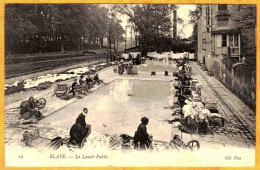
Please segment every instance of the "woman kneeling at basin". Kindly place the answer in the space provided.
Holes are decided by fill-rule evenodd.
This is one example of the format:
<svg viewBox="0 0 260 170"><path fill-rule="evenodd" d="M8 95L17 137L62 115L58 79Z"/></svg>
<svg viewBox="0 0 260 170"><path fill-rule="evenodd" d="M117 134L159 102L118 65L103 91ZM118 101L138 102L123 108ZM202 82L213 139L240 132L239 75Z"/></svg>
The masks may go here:
<svg viewBox="0 0 260 170"><path fill-rule="evenodd" d="M138 127L136 133L135 131L134 142L134 148L137 149L138 149L138 144L140 141L140 148L141 150L146 149L148 149L149 148L151 144L151 140L149 134L147 132L146 124L147 125L149 121L149 119L145 117L142 117L141 122L142 122Z"/></svg>
<svg viewBox="0 0 260 170"><path fill-rule="evenodd" d="M87 116L88 110L87 108L84 108L82 113L77 117L76 122L71 128L70 131L70 136L69 145L72 145L82 147L82 143L84 143L84 140L88 137L91 132L91 125L86 124L85 119L86 114Z"/></svg>

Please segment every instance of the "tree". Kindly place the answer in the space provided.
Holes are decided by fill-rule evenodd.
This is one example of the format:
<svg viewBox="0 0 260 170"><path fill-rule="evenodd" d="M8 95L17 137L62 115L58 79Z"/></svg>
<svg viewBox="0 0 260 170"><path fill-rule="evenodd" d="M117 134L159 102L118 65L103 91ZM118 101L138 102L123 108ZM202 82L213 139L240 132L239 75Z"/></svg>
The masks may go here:
<svg viewBox="0 0 260 170"><path fill-rule="evenodd" d="M162 38L168 37L170 34L170 29L172 25L171 18L171 14L172 10L176 9L178 7L176 5L146 4L135 4L137 5L129 4L124 4L120 5L115 5L113 6L113 10L123 15L127 15L129 18L129 22L132 22L135 26L140 36L140 44L142 48L143 51L154 50L158 50L160 47L162 43L161 42Z"/></svg>
<svg viewBox="0 0 260 170"><path fill-rule="evenodd" d="M7 6L6 4L5 17L5 39L7 43L7 45L6 50L10 50L13 54L16 48L19 48L19 42L26 39L30 39L38 30L37 28L31 21L33 17L33 13L34 9L28 5L12 4L8 4Z"/></svg>
<svg viewBox="0 0 260 170"><path fill-rule="evenodd" d="M110 29L109 27L110 33L110 35L111 43L114 44L114 52L117 53L117 48L119 47L116 47L116 43L117 45L120 40L122 42L124 38L123 38L122 34L123 35L125 31L123 29L120 23L123 21L115 19L113 20L111 20Z"/></svg>
<svg viewBox="0 0 260 170"><path fill-rule="evenodd" d="M26 53L41 52L54 51L75 50L84 50L84 48L101 48L103 45L103 40L106 35L108 16L108 8L94 4L7 4L5 7L5 45L7 53ZM116 32L118 38L122 37L123 32L117 23ZM111 19L116 22L116 18ZM86 43L88 39L89 43Z"/></svg>
<svg viewBox="0 0 260 170"><path fill-rule="evenodd" d="M235 24L237 28L243 29L254 28L256 27L256 5L236 5L236 10L229 11L233 14L231 16L233 21L235 21L234 24Z"/></svg>
<svg viewBox="0 0 260 170"><path fill-rule="evenodd" d="M241 34L241 39L240 37L241 43L241 55L243 58L243 56L247 58L246 62L250 63L249 65L253 67L254 68L256 67L255 63L256 51L256 5L236 5L234 10L230 11L231 13L231 18L233 21L234 26L240 30Z"/></svg>

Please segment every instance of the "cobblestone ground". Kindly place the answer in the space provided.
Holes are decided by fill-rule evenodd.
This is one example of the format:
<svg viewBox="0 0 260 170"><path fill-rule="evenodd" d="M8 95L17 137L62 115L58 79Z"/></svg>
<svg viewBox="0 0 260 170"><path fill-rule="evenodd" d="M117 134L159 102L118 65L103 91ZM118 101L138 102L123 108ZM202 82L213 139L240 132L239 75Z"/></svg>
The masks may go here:
<svg viewBox="0 0 260 170"><path fill-rule="evenodd" d="M254 112L247 106L236 96L222 84L213 76L208 76L206 71L202 71L194 61L191 65L192 65L193 73L192 78L198 80L199 84L203 84L202 95L202 101L206 101L210 99L215 101L219 104L217 106L220 114L227 120L224 127L218 126L214 126L210 127L210 133L202 135L192 135L192 139L196 139L200 141L200 143L204 143L207 145L219 147L232 147L236 146L238 147L255 148L255 133L256 117Z"/></svg>
<svg viewBox="0 0 260 170"><path fill-rule="evenodd" d="M200 142L201 146L205 148L209 147L213 148L234 147L255 148L255 113L251 110L236 96L224 86L219 81L213 77L208 76L206 72L202 71L196 63L191 62L193 73L192 78L197 80L203 85L202 94L202 100L208 100L208 98L214 98L218 104L218 109L221 115L223 115L228 122L225 122L225 127L215 126L211 126L208 134L192 134L192 135L181 133L182 137L185 142L192 139L196 139ZM21 101L17 98L12 100L15 102L5 107L5 144L20 143L23 132L30 128L29 125L21 125L17 119L18 111L12 108L18 107ZM48 103L43 111L44 115L47 116L55 110L65 106L78 99L73 99L69 101L63 101L53 96L53 91L55 84L51 88L44 91L37 95L38 91L30 91L20 95L29 97L31 95L36 95L36 98L44 96L47 98ZM174 78L171 76L165 77L163 73L155 76L145 75L137 75L136 77L128 76L120 76L111 74L113 68L107 68L100 72L100 77L105 79L105 82L109 82L115 79L133 79L140 78L143 80L149 80L170 81ZM175 128L173 128L172 134L178 134L181 132ZM50 139L57 134L53 133ZM71 82L71 80L63 82L64 83ZM55 104L58 100L60 105ZM64 132L64 134L68 134L68 132Z"/></svg>

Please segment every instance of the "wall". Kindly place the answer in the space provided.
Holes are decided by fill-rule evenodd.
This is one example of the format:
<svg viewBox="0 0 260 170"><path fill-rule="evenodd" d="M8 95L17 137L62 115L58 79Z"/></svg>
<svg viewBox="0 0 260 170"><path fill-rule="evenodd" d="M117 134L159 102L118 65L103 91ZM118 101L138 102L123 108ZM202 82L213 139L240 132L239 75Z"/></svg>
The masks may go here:
<svg viewBox="0 0 260 170"><path fill-rule="evenodd" d="M256 74L255 70L247 65L242 64L237 66L234 69L234 73L232 77L233 82L232 91L238 96L249 106L255 111L256 107Z"/></svg>
<svg viewBox="0 0 260 170"><path fill-rule="evenodd" d="M256 44L255 40L256 32L254 28L246 29L242 29L240 37L241 56L247 58L245 64L234 64L238 62L226 56L227 51L221 51L223 50L228 50L224 48L219 49L215 48L215 53L212 53L212 41L211 31L237 30L236 24L232 19L231 14L237 11L238 5L228 5L228 14L230 14L228 24L226 27L218 27L217 15L218 13L218 5L209 5L210 13L211 21L210 19L211 30L207 32L206 23L206 9L207 5L202 5L202 14L198 22L198 61L203 64L203 56L205 56L205 63L208 70L213 72L215 77L225 86L232 91L248 105L251 109L255 110L256 92ZM203 39L206 40L205 44L202 43Z"/></svg>
<svg viewBox="0 0 260 170"><path fill-rule="evenodd" d="M198 47L198 51L197 53L198 57L198 61L201 63L203 63L203 56L205 56L206 51L205 47L207 46L203 43L203 39L207 38L205 37L206 29L205 24L206 26L206 15L205 11L206 5L202 5L202 12L200 17L198 21L198 43L197 41Z"/></svg>
<svg viewBox="0 0 260 170"><path fill-rule="evenodd" d="M225 86L233 92L245 103L253 110L255 111L256 107L256 71L254 67L249 66L245 64L234 64L233 60L227 57L222 56L220 57L211 57L210 63L212 66L210 71L212 71L213 72L215 77Z"/></svg>

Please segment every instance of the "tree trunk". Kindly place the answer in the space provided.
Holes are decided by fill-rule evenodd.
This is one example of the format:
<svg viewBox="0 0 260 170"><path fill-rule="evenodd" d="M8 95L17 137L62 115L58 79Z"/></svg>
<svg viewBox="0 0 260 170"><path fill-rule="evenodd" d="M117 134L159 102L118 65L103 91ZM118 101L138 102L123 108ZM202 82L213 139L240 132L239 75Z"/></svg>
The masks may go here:
<svg viewBox="0 0 260 170"><path fill-rule="evenodd" d="M95 45L96 41L95 43L95 37L93 37L93 50L95 50Z"/></svg>
<svg viewBox="0 0 260 170"><path fill-rule="evenodd" d="M15 53L14 49L16 48L14 47L16 46L12 45L12 55L16 54ZM11 43L14 44L16 42ZM13 40L15 40L14 38Z"/></svg>
<svg viewBox="0 0 260 170"><path fill-rule="evenodd" d="M118 50L118 36L117 38L117 42L116 40L117 46L117 52Z"/></svg>
<svg viewBox="0 0 260 170"><path fill-rule="evenodd" d="M100 45L102 49L103 47L103 38L100 38Z"/></svg>
<svg viewBox="0 0 260 170"><path fill-rule="evenodd" d="M99 41L98 42L98 37L96 37L96 49L98 49L98 45Z"/></svg>
<svg viewBox="0 0 260 170"><path fill-rule="evenodd" d="M102 38L99 38L99 48L102 48L103 44L102 46Z"/></svg>
<svg viewBox="0 0 260 170"><path fill-rule="evenodd" d="M64 41L62 36L61 39L61 52L64 53Z"/></svg>
<svg viewBox="0 0 260 170"><path fill-rule="evenodd" d="M84 49L86 40L85 36L83 36L82 49L83 51Z"/></svg>
<svg viewBox="0 0 260 170"><path fill-rule="evenodd" d="M116 42L114 42L114 52L117 53L116 44Z"/></svg>

